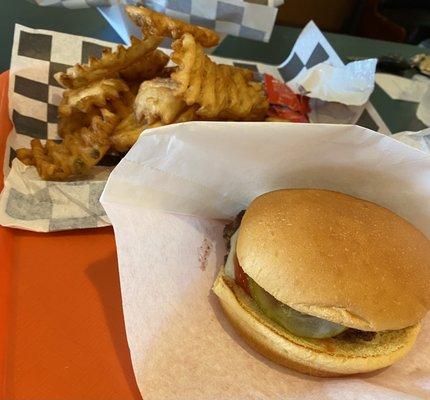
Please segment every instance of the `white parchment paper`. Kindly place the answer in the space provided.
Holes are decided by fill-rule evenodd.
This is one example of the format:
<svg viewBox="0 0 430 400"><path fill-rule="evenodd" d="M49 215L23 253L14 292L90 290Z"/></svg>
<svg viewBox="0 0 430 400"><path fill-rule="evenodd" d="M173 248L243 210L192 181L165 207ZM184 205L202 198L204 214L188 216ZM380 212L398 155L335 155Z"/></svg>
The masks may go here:
<svg viewBox="0 0 430 400"><path fill-rule="evenodd" d="M101 200L114 227L118 252L122 296L127 335L136 378L144 399L188 399L413 399L430 397L430 327L427 319L413 351L397 364L381 371L345 379L321 379L309 377L271 363L249 348L235 333L225 318L211 289L224 255L221 219L231 218L257 195L278 188L298 187L325 188L342 191L386 206L412 222L430 236L430 155L385 136L357 126L274 123L201 123L195 122L155 129L149 134L142 137L111 174Z"/></svg>

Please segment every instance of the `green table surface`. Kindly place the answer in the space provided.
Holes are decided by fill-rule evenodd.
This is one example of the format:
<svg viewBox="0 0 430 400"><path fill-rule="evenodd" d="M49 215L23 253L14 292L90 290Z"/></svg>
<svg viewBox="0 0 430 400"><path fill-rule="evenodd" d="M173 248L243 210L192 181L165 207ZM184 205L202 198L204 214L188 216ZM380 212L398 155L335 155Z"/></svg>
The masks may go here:
<svg viewBox="0 0 430 400"><path fill-rule="evenodd" d="M81 35L116 42L121 42L120 38L95 8L75 10L52 7L40 7L23 0L0 0L0 71L8 69L13 38L14 24L19 23L33 28L46 29ZM281 63L289 53L301 29L279 26L275 26L270 43L264 43L228 36L216 50L214 54L222 56L253 60L275 64ZM396 54L408 58L415 54L430 51L416 46L368 39L338 34L327 33L326 37L342 59L346 61L351 57L377 57L383 55ZM417 104L409 102L392 100L382 89L377 86L370 100L382 118L393 133L405 130L418 130L426 127L415 117Z"/></svg>

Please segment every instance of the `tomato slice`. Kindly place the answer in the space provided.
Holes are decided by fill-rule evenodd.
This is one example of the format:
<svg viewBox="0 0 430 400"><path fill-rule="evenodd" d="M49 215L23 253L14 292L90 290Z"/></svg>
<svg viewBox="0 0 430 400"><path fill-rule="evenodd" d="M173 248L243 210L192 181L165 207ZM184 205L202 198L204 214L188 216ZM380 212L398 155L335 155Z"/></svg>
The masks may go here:
<svg viewBox="0 0 430 400"><path fill-rule="evenodd" d="M242 287L245 292L249 295L251 295L247 276L244 272L241 266L240 266L236 256L235 257L234 263L235 271L235 280L238 285Z"/></svg>

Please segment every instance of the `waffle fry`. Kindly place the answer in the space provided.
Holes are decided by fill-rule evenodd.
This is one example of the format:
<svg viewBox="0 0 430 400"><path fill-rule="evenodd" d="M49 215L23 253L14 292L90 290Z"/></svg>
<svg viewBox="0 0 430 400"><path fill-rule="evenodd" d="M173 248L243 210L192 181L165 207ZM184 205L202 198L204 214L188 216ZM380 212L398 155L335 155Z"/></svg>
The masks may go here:
<svg viewBox="0 0 430 400"><path fill-rule="evenodd" d="M63 138L67 135L72 133L80 129L85 126L89 126L93 117L99 114L99 109L91 109L86 113L76 110L72 111L69 116L59 116L58 123L58 132L59 136Z"/></svg>
<svg viewBox="0 0 430 400"><path fill-rule="evenodd" d="M128 151L136 142L138 138L145 130L165 125L160 119L154 121L150 123L146 121L143 123L139 123L136 119L134 113L131 113L116 126L110 138L113 150L122 153ZM195 107L185 107L180 113L176 115L176 118L169 123L178 123L192 121L197 119L195 111Z"/></svg>
<svg viewBox="0 0 430 400"><path fill-rule="evenodd" d="M136 121L133 111L128 116L119 123L113 132L110 140L112 145L112 149L119 152L125 152L129 150L137 140L141 133L146 129L162 125L160 121L157 121L151 124L147 123L140 123Z"/></svg>
<svg viewBox="0 0 430 400"><path fill-rule="evenodd" d="M126 7L126 11L135 24L141 28L144 37L158 36L167 37L174 39L178 39L186 33L190 34L204 47L211 47L216 46L219 42L219 37L217 33L210 29L199 26L192 25L146 8L128 5Z"/></svg>
<svg viewBox="0 0 430 400"><path fill-rule="evenodd" d="M172 74L171 78L178 86L174 93L178 97L183 97L187 105L199 104L200 108L196 112L201 119L242 120L250 121L255 120L264 120L265 115L268 108L268 102L264 92L263 86L259 83L251 81L252 75L244 69L215 63L205 55L203 49L196 41L192 35L185 33L181 39L175 41L172 46L174 51L171 57L173 62L177 64L178 70Z"/></svg>
<svg viewBox="0 0 430 400"><path fill-rule="evenodd" d="M125 69L121 70L119 74L121 78L128 82L141 82L147 80L152 79L160 75L163 68L168 64L169 58L165 53L160 50L155 50L143 58L138 60Z"/></svg>
<svg viewBox="0 0 430 400"><path fill-rule="evenodd" d="M182 98L174 95L174 92L177 88L177 84L170 79L157 78L152 80L143 82L136 97L134 105L135 116L137 121L145 121L150 124L158 120L165 124L169 124L173 122L178 114L186 107L186 104Z"/></svg>
<svg viewBox="0 0 430 400"><path fill-rule="evenodd" d="M90 58L87 64L82 65L78 64L70 68L65 72L56 73L54 76L58 83L67 88L79 88L98 80L110 78L117 78L121 71L125 70L137 62L146 59L149 65L153 60L153 52L161 42L162 38L158 36L151 36L144 40L140 40L134 37L131 38L131 46L126 48L120 44L114 53L109 49L104 50L102 57L100 59Z"/></svg>
<svg viewBox="0 0 430 400"><path fill-rule="evenodd" d="M175 123L198 120L232 120L241 121L264 120L269 106L261 84L253 81L253 72L242 68L214 63L204 54L203 47L215 46L220 39L214 31L185 23L141 7L126 6L128 14L142 29L146 39L131 38L131 47L118 46L117 51L105 50L99 59L90 58L87 64L75 66L55 75L56 80L66 89L58 109L59 115L58 132L63 141L59 143L48 139L44 145L38 140L32 140L31 149L17 149L17 156L24 164L36 167L41 178L47 180L71 180L86 176L107 152L123 153L129 150L137 140L141 133L150 128ZM172 46L173 52L170 58L157 48L164 36L176 39ZM176 65L167 66L170 59Z"/></svg>
<svg viewBox="0 0 430 400"><path fill-rule="evenodd" d="M97 164L110 148L109 136L118 122L117 117L112 113L105 109L101 109L101 116L94 116L90 128L83 128L78 132L66 136L62 143L57 143L51 140L47 140L44 147L40 140L36 139L31 141L31 151L32 153L31 164L35 166L41 178L45 180L68 180L71 178L78 178L87 175L91 167ZM21 150L16 154L21 161L29 160L29 153Z"/></svg>
<svg viewBox="0 0 430 400"><path fill-rule="evenodd" d="M129 92L129 89L127 85L124 81L117 79L104 79L99 81L93 82L88 86L75 89L68 89L63 93L63 97L58 109L59 115L61 117L67 117L71 115L73 111L77 110L86 113L92 108L97 107L101 108L106 106L108 100L117 99L121 96L122 93Z"/></svg>
<svg viewBox="0 0 430 400"><path fill-rule="evenodd" d="M18 159L26 165L31 166L31 165L35 165L34 163L34 159L33 154L31 149L21 148L17 150L16 154Z"/></svg>

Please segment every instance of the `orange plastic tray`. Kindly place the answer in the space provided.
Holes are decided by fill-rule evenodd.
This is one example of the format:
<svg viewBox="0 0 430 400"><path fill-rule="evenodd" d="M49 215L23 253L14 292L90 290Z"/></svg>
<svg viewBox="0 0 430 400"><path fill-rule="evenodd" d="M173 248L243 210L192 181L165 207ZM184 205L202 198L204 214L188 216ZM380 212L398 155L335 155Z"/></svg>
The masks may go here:
<svg viewBox="0 0 430 400"><path fill-rule="evenodd" d="M133 374L123 320L114 236L111 228L79 230L58 233L42 234L0 227L0 397L5 400L118 400L141 399ZM7 110L8 72L0 74L0 161L2 166L6 137L11 127ZM0 188L3 184L3 176L0 175Z"/></svg>

